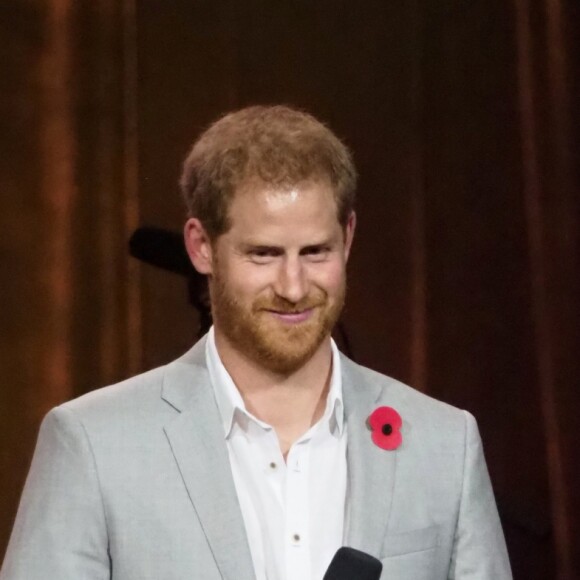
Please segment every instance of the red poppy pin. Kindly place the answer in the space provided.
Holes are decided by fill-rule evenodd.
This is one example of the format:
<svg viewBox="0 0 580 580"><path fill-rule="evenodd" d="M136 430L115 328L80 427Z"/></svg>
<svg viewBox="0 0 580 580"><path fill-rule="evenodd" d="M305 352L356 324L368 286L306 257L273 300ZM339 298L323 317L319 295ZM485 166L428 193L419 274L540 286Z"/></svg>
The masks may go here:
<svg viewBox="0 0 580 580"><path fill-rule="evenodd" d="M393 450L398 448L402 442L402 437L400 430L402 423L402 419L396 410L390 407L383 406L374 410L369 417L368 422L372 432L372 441L380 448L386 450Z"/></svg>

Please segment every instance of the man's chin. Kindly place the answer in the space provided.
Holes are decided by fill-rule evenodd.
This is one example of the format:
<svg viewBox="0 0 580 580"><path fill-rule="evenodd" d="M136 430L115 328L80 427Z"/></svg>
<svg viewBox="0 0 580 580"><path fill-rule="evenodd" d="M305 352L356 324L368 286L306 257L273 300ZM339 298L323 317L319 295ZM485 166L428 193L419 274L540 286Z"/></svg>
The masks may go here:
<svg viewBox="0 0 580 580"><path fill-rule="evenodd" d="M276 329L271 327L256 340L249 348L253 351L252 356L260 365L277 374L289 374L296 371L306 364L315 354L329 333L323 333L318 325L306 325L306 323L298 325L288 325L280 322Z"/></svg>
<svg viewBox="0 0 580 580"><path fill-rule="evenodd" d="M270 349L269 351L256 353L257 357L257 362L264 368L273 373L281 375L290 375L306 365L316 352L317 348L313 348L306 351L295 352L281 351Z"/></svg>

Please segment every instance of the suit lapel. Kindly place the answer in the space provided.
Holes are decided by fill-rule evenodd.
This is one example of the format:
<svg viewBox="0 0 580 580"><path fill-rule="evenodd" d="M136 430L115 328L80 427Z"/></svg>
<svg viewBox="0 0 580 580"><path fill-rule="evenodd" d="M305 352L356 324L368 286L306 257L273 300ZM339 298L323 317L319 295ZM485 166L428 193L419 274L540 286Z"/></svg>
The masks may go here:
<svg viewBox="0 0 580 580"><path fill-rule="evenodd" d="M182 477L221 574L224 580L255 580L250 550L232 475L222 427L205 363L205 341L202 340L182 358L168 366L163 391L163 398L180 412L177 418L164 428Z"/></svg>
<svg viewBox="0 0 580 580"><path fill-rule="evenodd" d="M366 423L367 419L374 409L380 406L381 388L376 384L370 383L362 374L355 364L343 356L341 360L343 384L343 394L348 433L347 463L348 467L348 494L345 533L346 545L350 546L376 556L380 556L381 546L387 529L391 508L397 461L397 451L384 451L372 443L370 430Z"/></svg>

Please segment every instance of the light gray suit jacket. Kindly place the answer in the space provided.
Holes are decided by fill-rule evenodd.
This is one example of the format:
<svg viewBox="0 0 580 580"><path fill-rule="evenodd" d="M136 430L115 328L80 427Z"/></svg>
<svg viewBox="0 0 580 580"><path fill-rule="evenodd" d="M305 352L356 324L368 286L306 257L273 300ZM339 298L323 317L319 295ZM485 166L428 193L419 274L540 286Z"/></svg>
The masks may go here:
<svg viewBox="0 0 580 580"><path fill-rule="evenodd" d="M224 437L205 362L205 339L177 361L114 386L98 390L52 410L44 420L3 567L0 580L255 580L252 561L230 467ZM442 580L446 579L509 580L511 575L504 541L475 421L471 415L428 397L400 383L362 367L343 357L343 394L348 432L348 506L345 543L380 558L384 566L382 578L392 580ZM396 451L384 451L373 444L366 421L373 409L383 405L394 407L403 418L403 443Z"/></svg>

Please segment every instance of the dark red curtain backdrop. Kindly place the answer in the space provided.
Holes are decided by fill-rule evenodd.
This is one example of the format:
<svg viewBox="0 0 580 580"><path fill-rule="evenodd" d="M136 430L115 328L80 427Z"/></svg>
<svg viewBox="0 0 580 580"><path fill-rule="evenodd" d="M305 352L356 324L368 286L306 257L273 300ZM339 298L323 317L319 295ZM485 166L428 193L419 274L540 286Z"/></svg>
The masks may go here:
<svg viewBox="0 0 580 580"><path fill-rule="evenodd" d="M358 233L351 262L348 305L343 320L356 360L474 413L480 425L517 580L580 579L579 335L580 331L579 196L580 175L579 52L580 4L574 0L367 0L355 3L338 0L171 0L7 0L0 9L2 81L0 85L0 232L0 328L2 381L0 397L0 555L6 545L41 418L53 405L176 357L194 341L198 328L182 279L130 260L127 251L127 238L140 223L180 230L184 215L176 184L181 162L194 137L219 114L251 103L286 103L304 108L327 122L352 147L360 173Z"/></svg>

